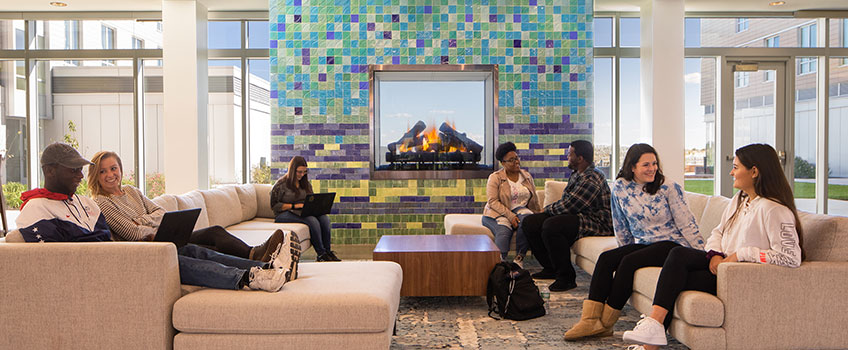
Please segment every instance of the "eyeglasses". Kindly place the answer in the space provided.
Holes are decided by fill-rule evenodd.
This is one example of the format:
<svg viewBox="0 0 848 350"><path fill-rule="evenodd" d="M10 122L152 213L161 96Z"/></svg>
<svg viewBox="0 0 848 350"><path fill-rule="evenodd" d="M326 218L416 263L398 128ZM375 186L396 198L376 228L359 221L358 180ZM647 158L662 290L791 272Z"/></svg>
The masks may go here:
<svg viewBox="0 0 848 350"><path fill-rule="evenodd" d="M516 163L520 161L520 157L516 156L516 157L508 159L503 160L502 162L507 163Z"/></svg>

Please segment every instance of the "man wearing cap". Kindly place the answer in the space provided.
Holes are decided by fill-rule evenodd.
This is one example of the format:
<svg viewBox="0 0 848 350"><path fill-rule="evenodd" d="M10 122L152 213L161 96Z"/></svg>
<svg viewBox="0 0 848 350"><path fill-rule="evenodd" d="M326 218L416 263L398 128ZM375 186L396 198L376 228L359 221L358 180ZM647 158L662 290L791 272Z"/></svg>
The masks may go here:
<svg viewBox="0 0 848 350"><path fill-rule="evenodd" d="M44 176L44 188L38 188L22 193L21 198L23 202L20 214L16 220L20 233L27 242L77 242L110 241L111 235L108 225L98 206L92 199L74 194L83 177L82 167L93 163L85 159L70 145L62 143L53 143L45 148L42 154L41 163Z"/></svg>

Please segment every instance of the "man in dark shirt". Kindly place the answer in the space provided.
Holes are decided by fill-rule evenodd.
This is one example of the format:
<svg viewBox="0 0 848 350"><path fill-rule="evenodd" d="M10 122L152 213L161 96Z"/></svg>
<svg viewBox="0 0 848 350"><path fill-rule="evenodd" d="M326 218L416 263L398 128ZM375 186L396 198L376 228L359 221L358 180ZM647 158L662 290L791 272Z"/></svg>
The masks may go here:
<svg viewBox="0 0 848 350"><path fill-rule="evenodd" d="M542 271L532 275L538 279L556 279L549 287L550 291L566 291L576 287L576 274L570 258L570 249L576 240L585 236L607 236L613 234L611 214L610 189L602 172L593 166L593 145L587 141L578 140L571 143L568 152L568 166L573 172L564 191L561 199L545 207L544 212L526 217L522 223L524 232L530 244L532 253L543 267Z"/></svg>

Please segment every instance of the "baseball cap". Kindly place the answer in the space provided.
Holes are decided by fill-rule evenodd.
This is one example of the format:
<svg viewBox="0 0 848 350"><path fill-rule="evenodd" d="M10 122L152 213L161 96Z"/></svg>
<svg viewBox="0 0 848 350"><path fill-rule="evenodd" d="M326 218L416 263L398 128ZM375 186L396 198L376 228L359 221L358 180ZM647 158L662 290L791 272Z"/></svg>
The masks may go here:
<svg viewBox="0 0 848 350"><path fill-rule="evenodd" d="M58 164L70 168L79 168L84 166L94 164L81 156L78 151L68 144L56 142L49 145L43 151L41 158L41 166L47 165Z"/></svg>

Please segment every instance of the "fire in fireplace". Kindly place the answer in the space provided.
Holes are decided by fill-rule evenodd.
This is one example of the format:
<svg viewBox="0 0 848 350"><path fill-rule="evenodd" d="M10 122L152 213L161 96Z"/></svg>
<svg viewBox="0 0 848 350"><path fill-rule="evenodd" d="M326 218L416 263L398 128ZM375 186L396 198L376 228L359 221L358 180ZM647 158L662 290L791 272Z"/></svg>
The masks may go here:
<svg viewBox="0 0 848 350"><path fill-rule="evenodd" d="M477 170L481 157L483 146L478 143L463 133L458 132L453 125L443 121L438 130L433 126L428 127L424 122L419 120L413 127L408 130L398 141L388 144L388 150L385 154L385 158L388 163L377 170Z"/></svg>

